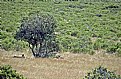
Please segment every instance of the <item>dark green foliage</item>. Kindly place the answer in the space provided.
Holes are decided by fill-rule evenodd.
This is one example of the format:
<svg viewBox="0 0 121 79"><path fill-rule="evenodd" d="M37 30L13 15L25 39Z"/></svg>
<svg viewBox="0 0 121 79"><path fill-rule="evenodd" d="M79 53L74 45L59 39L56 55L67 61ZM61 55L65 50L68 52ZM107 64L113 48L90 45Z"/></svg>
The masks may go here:
<svg viewBox="0 0 121 79"><path fill-rule="evenodd" d="M117 46L113 45L112 46L108 46L106 50L108 53L115 53L117 49Z"/></svg>
<svg viewBox="0 0 121 79"><path fill-rule="evenodd" d="M117 53L120 57L121 49L121 43L119 42L115 43L111 43L111 41L109 46L107 46L106 52L109 53Z"/></svg>
<svg viewBox="0 0 121 79"><path fill-rule="evenodd" d="M13 37L12 39L12 36L10 40L7 36L4 40L2 40L0 44L1 44L0 47L1 48L7 51L11 50L15 50L18 51L22 50L22 49L27 47L27 44L25 42L21 41L16 41Z"/></svg>
<svg viewBox="0 0 121 79"><path fill-rule="evenodd" d="M117 51L118 52L117 54L120 58L121 56L121 48L118 48Z"/></svg>
<svg viewBox="0 0 121 79"><path fill-rule="evenodd" d="M119 6L115 5L111 5L104 8L105 9L110 9L115 8L119 8Z"/></svg>
<svg viewBox="0 0 121 79"><path fill-rule="evenodd" d="M102 15L100 14L96 14L97 17L102 17Z"/></svg>
<svg viewBox="0 0 121 79"><path fill-rule="evenodd" d="M3 65L5 66L0 66L0 79L25 79L27 78L23 77L23 75L18 74L15 69L14 71L10 65Z"/></svg>
<svg viewBox="0 0 121 79"><path fill-rule="evenodd" d="M118 43L117 44L117 50L116 51L118 56L121 57L121 42L120 42Z"/></svg>
<svg viewBox="0 0 121 79"><path fill-rule="evenodd" d="M64 0L67 1L79 1L77 0Z"/></svg>
<svg viewBox="0 0 121 79"><path fill-rule="evenodd" d="M71 8L77 8L82 9L86 7L86 6L77 5L73 5L71 4L66 7Z"/></svg>
<svg viewBox="0 0 121 79"><path fill-rule="evenodd" d="M114 72L110 71L106 68L99 66L101 67L96 68L91 72L86 75L88 76L84 76L86 77L82 79L121 79L121 76L120 75L116 75Z"/></svg>
<svg viewBox="0 0 121 79"><path fill-rule="evenodd" d="M47 14L47 15L42 14L41 16L37 15L33 17L33 16L29 18L25 18L23 19L19 30L16 34L15 38L18 40L23 40L29 43L29 46L32 51L33 55L36 57L46 57L50 56L53 52L57 52L58 51L58 47L55 40L55 35L54 30L56 27L55 21L53 17Z"/></svg>

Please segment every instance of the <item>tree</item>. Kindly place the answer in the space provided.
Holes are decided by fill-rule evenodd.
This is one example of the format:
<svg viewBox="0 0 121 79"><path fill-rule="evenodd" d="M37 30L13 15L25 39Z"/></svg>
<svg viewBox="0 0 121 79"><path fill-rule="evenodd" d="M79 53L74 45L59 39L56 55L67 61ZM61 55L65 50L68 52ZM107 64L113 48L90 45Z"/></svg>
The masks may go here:
<svg viewBox="0 0 121 79"><path fill-rule="evenodd" d="M50 55L54 55L53 51L54 52L58 52L59 49L58 48L57 41L56 43L55 36L55 31L54 33L56 26L57 28L56 23L53 17L48 14L46 15L40 15L42 16L37 15L33 17L25 18L23 18L21 25L19 29L16 33L15 38L18 40L23 40L29 43L29 46L32 52L35 57L49 57Z"/></svg>

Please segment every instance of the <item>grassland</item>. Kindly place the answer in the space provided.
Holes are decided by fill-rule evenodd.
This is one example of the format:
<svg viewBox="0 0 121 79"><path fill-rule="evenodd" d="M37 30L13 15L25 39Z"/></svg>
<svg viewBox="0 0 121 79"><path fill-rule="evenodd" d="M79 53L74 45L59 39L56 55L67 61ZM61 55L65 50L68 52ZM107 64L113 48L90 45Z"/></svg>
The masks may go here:
<svg viewBox="0 0 121 79"><path fill-rule="evenodd" d="M90 55L92 56L85 54L70 54L68 53L62 54L64 58L65 59L61 59L43 58L33 58L27 57L26 59L22 58L13 58L13 55L21 52L9 52L1 50L0 53L0 64L3 65L8 64L10 65L20 73L22 74L29 79L81 79L89 72L96 67L101 66L99 65L106 67L110 70L116 72L117 74L121 74L121 58L115 56L110 54L105 54L101 52L98 52L94 55Z"/></svg>

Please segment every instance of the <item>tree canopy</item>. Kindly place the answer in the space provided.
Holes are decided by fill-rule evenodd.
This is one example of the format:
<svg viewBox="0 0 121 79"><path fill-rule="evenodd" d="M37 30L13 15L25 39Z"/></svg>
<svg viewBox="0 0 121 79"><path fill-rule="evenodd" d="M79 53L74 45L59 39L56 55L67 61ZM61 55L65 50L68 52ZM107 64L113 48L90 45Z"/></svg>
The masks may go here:
<svg viewBox="0 0 121 79"><path fill-rule="evenodd" d="M55 31L54 33L56 26L57 28L56 22L53 17L54 16L50 16L49 14L45 15L38 16L40 15L38 15L27 18L27 17L22 19L21 25L19 29L16 34L15 38L18 40L23 40L29 43L29 46L32 51L33 55L36 57L50 57L48 56L52 55L52 53L56 51L56 52L58 51L58 47L55 39Z"/></svg>

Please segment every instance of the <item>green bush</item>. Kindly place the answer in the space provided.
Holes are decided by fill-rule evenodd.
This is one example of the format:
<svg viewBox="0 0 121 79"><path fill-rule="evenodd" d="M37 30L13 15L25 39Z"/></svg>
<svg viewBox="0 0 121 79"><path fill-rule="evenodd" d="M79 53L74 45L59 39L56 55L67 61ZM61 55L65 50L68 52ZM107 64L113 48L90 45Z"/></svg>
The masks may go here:
<svg viewBox="0 0 121 79"><path fill-rule="evenodd" d="M117 56L121 57L121 48L118 48L117 51Z"/></svg>
<svg viewBox="0 0 121 79"><path fill-rule="evenodd" d="M17 40L21 40L27 42L29 44L29 48L30 48L35 58L36 57L48 57L52 55L53 54L55 54L52 52L58 52L59 48L58 49L57 41L54 39L56 38L55 31L56 26L57 28L56 20L55 22L54 17L49 14L44 13L46 14L41 13L43 14L38 14L32 15L29 17L23 18L23 19L20 26L19 30L16 32L15 39Z"/></svg>
<svg viewBox="0 0 121 79"><path fill-rule="evenodd" d="M12 41L15 41L13 40L11 40L11 39L7 37L7 39L6 37L3 41L2 39L1 46L0 46L2 49L9 50L13 48L13 46Z"/></svg>
<svg viewBox="0 0 121 79"><path fill-rule="evenodd" d="M85 78L82 79L121 79L121 76L120 75L116 75L114 72L110 71L106 68L99 66L101 67L96 68L91 72L88 73L86 77L85 75Z"/></svg>
<svg viewBox="0 0 121 79"><path fill-rule="evenodd" d="M108 46L106 50L107 53L115 53L117 49L117 46L113 45L112 46Z"/></svg>
<svg viewBox="0 0 121 79"><path fill-rule="evenodd" d="M3 65L5 66L0 66L0 79L25 79L27 78L23 77L24 76L19 74L15 71L17 70L12 70L12 67L9 65Z"/></svg>
<svg viewBox="0 0 121 79"><path fill-rule="evenodd" d="M115 43L109 43L111 44L107 46L106 51L108 53L116 53L120 54L121 52L121 43L119 42Z"/></svg>
<svg viewBox="0 0 121 79"><path fill-rule="evenodd" d="M104 43L104 40L100 39L97 39L93 44L93 48L94 50L98 50L102 48Z"/></svg>
<svg viewBox="0 0 121 79"><path fill-rule="evenodd" d="M15 40L12 36L11 38L8 37L4 39L0 42L1 43L0 48L1 48L8 51L10 50L14 50L19 51L25 48L27 48L27 43L23 41L19 41Z"/></svg>

